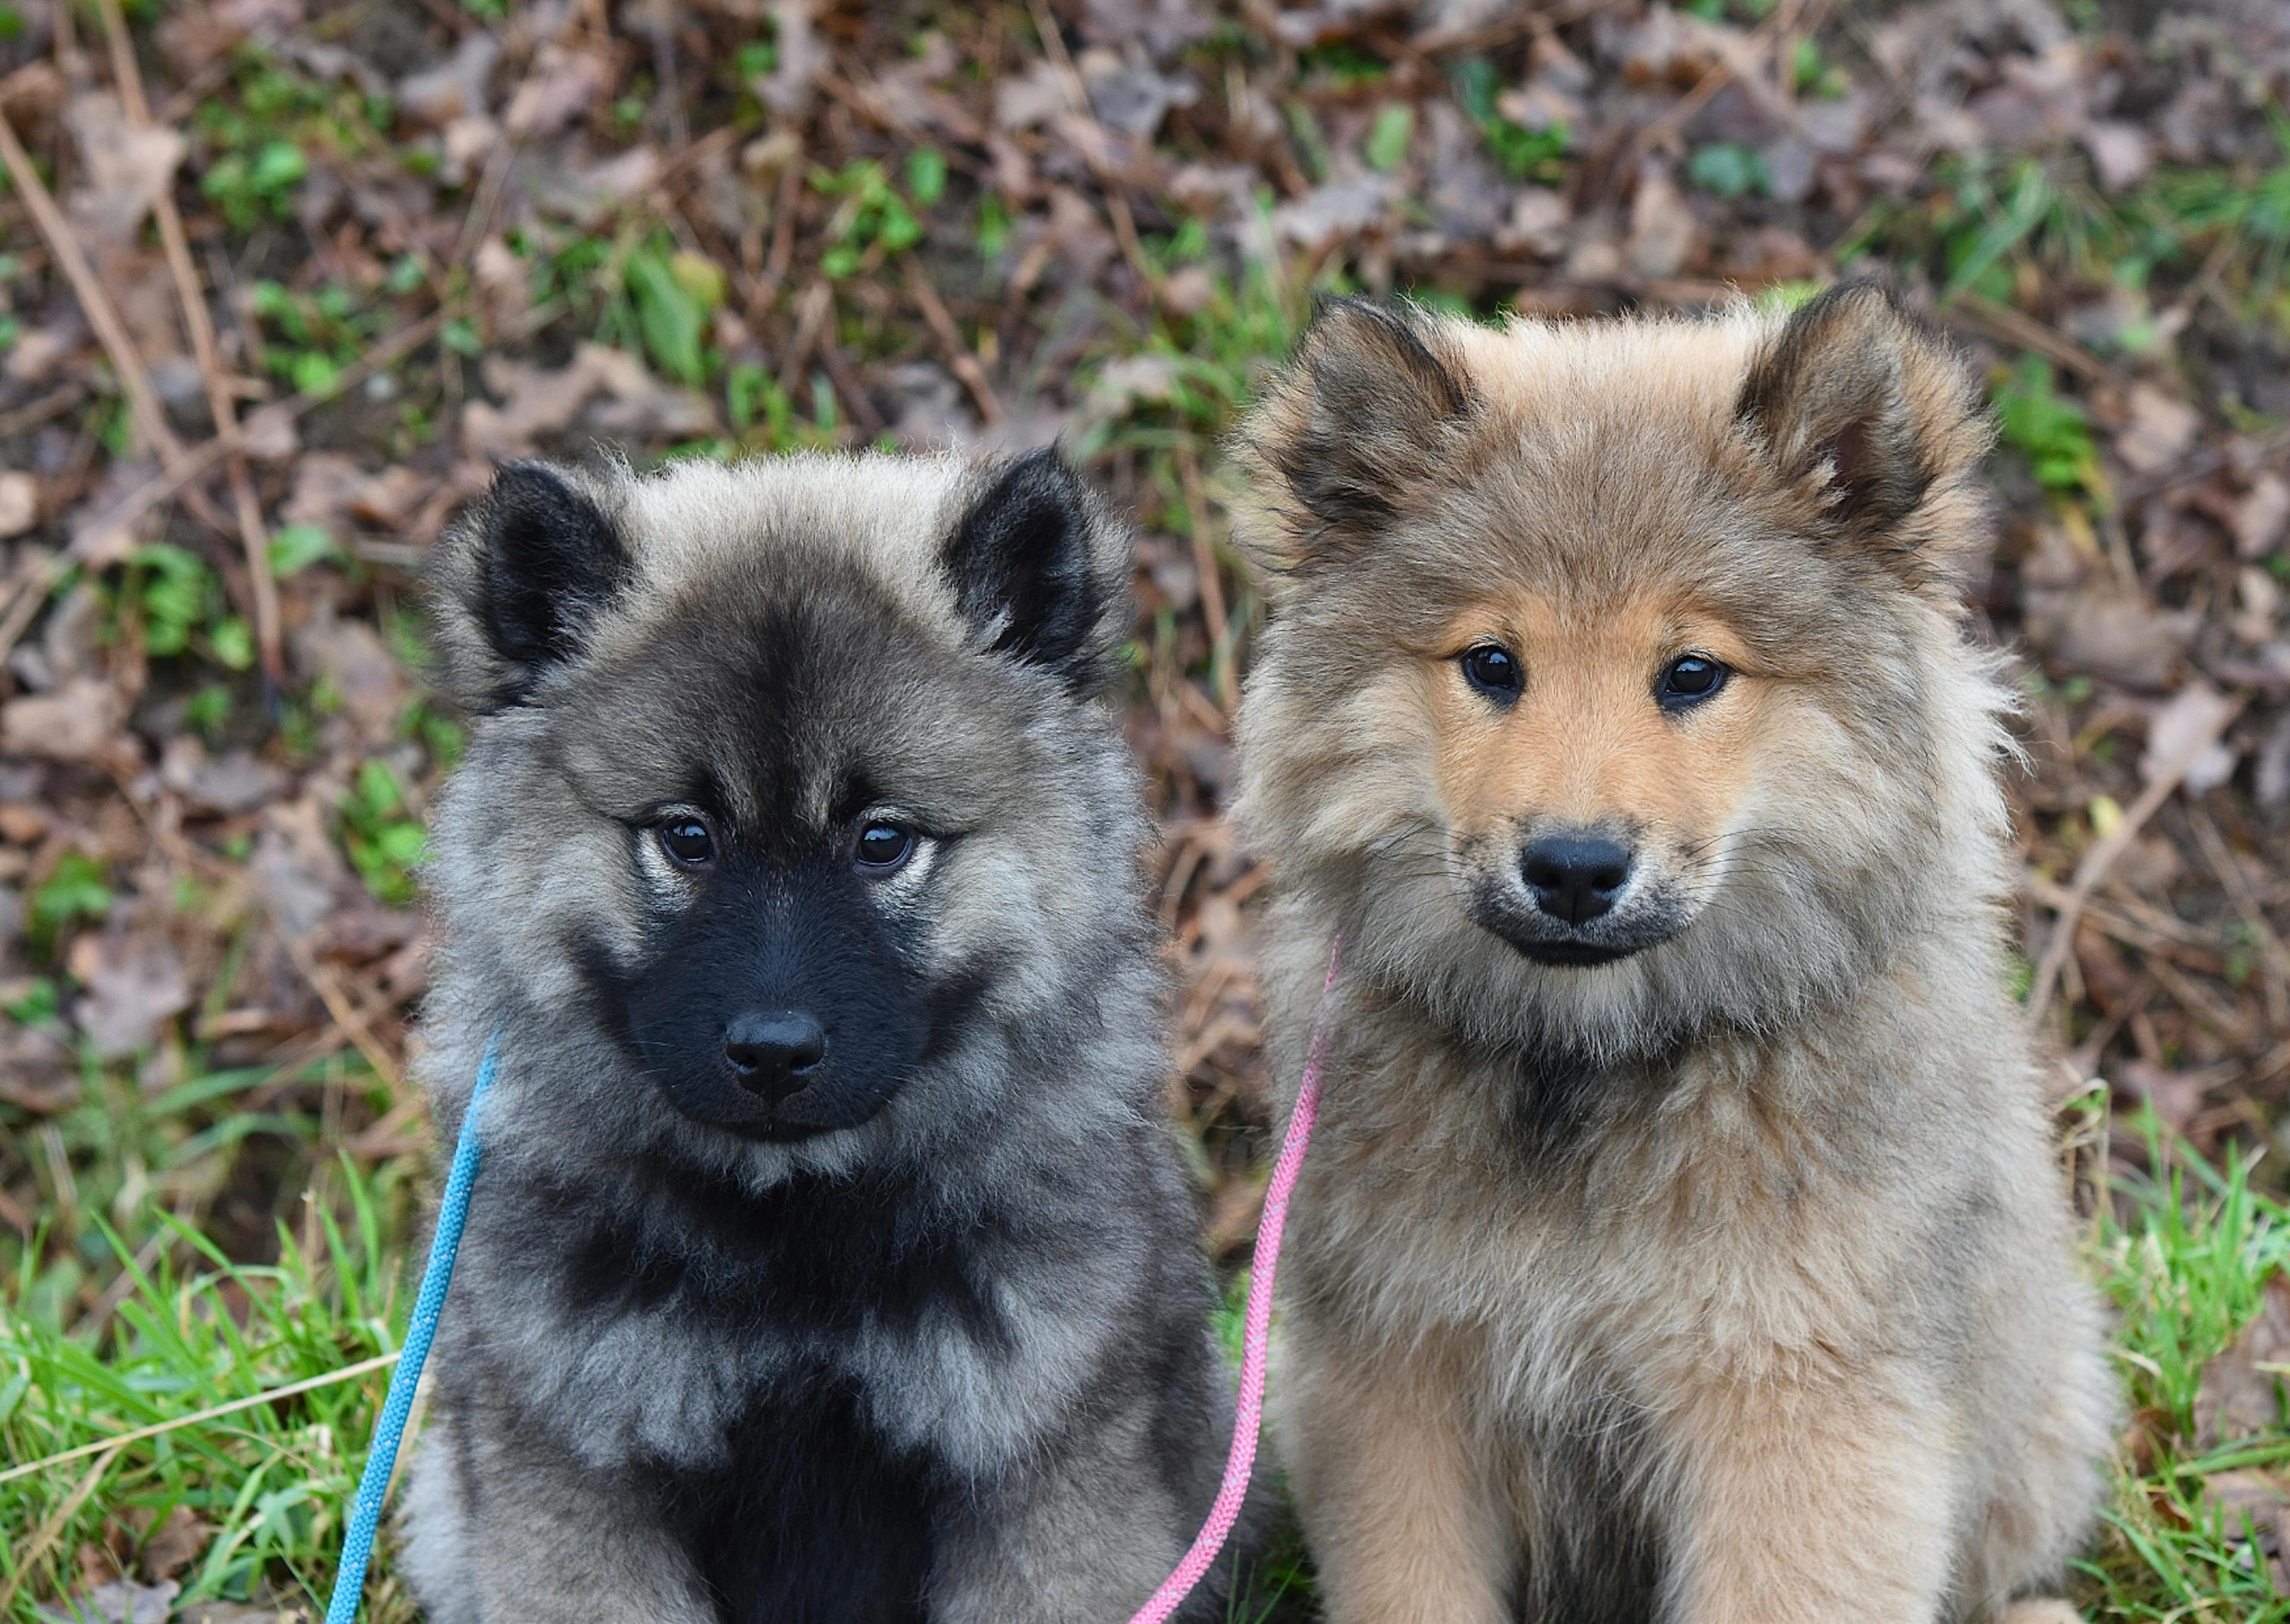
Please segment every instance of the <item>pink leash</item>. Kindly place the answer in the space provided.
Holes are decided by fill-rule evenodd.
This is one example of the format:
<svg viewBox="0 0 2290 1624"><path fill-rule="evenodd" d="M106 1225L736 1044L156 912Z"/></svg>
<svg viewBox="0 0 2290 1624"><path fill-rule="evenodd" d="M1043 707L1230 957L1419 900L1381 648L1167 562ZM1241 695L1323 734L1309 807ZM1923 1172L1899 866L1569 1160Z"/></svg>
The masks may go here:
<svg viewBox="0 0 2290 1624"><path fill-rule="evenodd" d="M1322 996L1323 1014L1317 1017L1300 1090L1283 1147L1270 1175L1253 1254L1245 1326L1239 1394L1229 1457L1220 1492L1202 1529L1176 1570L1132 1620L1129 1624L1165 1624L1209 1570L1228 1539L1243 1506L1251 1478L1261 1421L1274 1283L1287 1208L1308 1149L1317 1114L1327 1036L1324 1013L1326 998L1337 978L1341 934L1333 943Z"/></svg>

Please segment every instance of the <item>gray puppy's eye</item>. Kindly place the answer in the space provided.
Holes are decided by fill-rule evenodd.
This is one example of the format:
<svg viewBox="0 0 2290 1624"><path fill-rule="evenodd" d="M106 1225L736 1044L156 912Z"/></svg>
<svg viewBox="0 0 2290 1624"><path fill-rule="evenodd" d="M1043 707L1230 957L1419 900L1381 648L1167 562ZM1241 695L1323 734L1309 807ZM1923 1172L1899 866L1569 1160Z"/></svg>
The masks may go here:
<svg viewBox="0 0 2290 1624"><path fill-rule="evenodd" d="M893 872L908 861L916 845L915 831L898 824L879 820L866 825L860 832L854 852L854 862L863 870L879 874Z"/></svg>
<svg viewBox="0 0 2290 1624"><path fill-rule="evenodd" d="M704 867L714 860L715 846L711 833L704 822L696 817L685 816L672 819L658 826L656 835L663 852L677 865L689 868Z"/></svg>

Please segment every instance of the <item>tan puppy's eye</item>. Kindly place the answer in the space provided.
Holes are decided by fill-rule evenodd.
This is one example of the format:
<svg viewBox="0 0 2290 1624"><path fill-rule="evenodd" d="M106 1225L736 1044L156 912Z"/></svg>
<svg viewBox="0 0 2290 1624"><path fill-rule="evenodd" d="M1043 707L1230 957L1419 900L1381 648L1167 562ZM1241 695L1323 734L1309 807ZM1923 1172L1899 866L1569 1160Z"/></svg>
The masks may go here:
<svg viewBox="0 0 2290 1624"><path fill-rule="evenodd" d="M1501 706L1508 706L1517 700L1523 688L1523 670L1516 656L1498 644L1487 643L1475 645L1460 655L1460 663L1467 680L1476 691Z"/></svg>
<svg viewBox="0 0 2290 1624"><path fill-rule="evenodd" d="M1725 686L1731 669L1709 655L1688 653L1670 662L1657 680L1654 695L1661 708L1673 712L1692 708L1712 698Z"/></svg>

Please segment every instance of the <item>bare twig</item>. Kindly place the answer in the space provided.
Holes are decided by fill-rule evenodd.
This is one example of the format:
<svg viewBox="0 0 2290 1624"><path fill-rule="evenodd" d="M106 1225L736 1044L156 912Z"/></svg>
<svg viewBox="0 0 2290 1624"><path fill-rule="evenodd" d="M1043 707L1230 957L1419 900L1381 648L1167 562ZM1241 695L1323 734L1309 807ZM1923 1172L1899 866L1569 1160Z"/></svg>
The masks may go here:
<svg viewBox="0 0 2290 1624"><path fill-rule="evenodd" d="M304 944L282 932L280 937L297 969L319 996L332 1019L395 1093L403 1088L402 1069L372 1032L366 1017L352 1005L332 972L316 959Z"/></svg>
<svg viewBox="0 0 2290 1624"><path fill-rule="evenodd" d="M1205 626L1210 638L1212 675L1216 685L1219 705L1229 716L1235 708L1237 699L1231 658L1226 645L1228 621L1221 571L1210 532L1209 508L1198 463L1189 445L1178 447L1177 464L1187 502L1189 525Z"/></svg>
<svg viewBox="0 0 2290 1624"><path fill-rule="evenodd" d="M1030 0L1031 11L1045 52L1057 72L1073 115L1096 127L1100 139L1077 142L1105 196L1115 235L1125 260L1148 289L1158 290L1163 278L1145 258L1121 177L1113 172L1104 158L1101 125L1098 125L1088 98L1086 87L1064 44L1060 27L1046 0Z"/></svg>
<svg viewBox="0 0 2290 1624"><path fill-rule="evenodd" d="M135 524L246 441L244 426L225 431L183 455L180 466L146 482L83 533L90 539ZM323 392L304 392L264 410L259 416L276 416L290 422L313 408L332 399L375 371L385 368L430 339L460 308L457 304L445 306L406 327L340 371ZM15 600L0 620L0 660L4 660L36 614L43 599L84 556L84 546L77 544L54 555L19 590Z"/></svg>
<svg viewBox="0 0 2290 1624"><path fill-rule="evenodd" d="M96 1476L109 1464L108 1456L133 1444L291 1396L348 1381L396 1364L401 1351L391 1351L318 1375L249 1396L1 1470L0 1483L21 1478L92 1454L106 1454ZM84 1493L78 1493L61 1513L65 1520L84 1498ZM4 1609L8 1596L0 1594L0 1609ZM81 1487L92 1490L92 1482Z"/></svg>
<svg viewBox="0 0 2290 1624"><path fill-rule="evenodd" d="M871 439L883 434L888 426L829 332L817 345L816 357L839 396L844 400L856 426Z"/></svg>
<svg viewBox="0 0 2290 1624"><path fill-rule="evenodd" d="M41 180L4 111L0 111L0 158L68 282L118 374L141 437L165 460L180 459L181 446L166 423L141 360L116 309L88 262L73 229Z"/></svg>
<svg viewBox="0 0 2290 1624"><path fill-rule="evenodd" d="M2124 814L2118 825L2093 845L2079 862L2068 893L2057 910L2057 921L2034 978L2028 1004L2030 1024L2040 1024L2072 946L2075 929L2086 902L2142 828L2179 786L2188 772L2242 709L2247 696L2238 694L2218 710L2209 725L2190 735L2169 758L2158 764L2156 776Z"/></svg>
<svg viewBox="0 0 2290 1624"><path fill-rule="evenodd" d="M94 1452L99 1458L71 1492L39 1526L27 1544L14 1554L13 1571L4 1585L0 1585L0 1615L6 1614L25 1579L35 1570L71 1520L93 1492L128 1440L122 1437L71 1452L71 1458ZM1 1482L52 1462L41 1461L0 1473Z"/></svg>
<svg viewBox="0 0 2290 1624"><path fill-rule="evenodd" d="M68 383L40 399L7 413L0 413L0 438L11 436L66 412L86 398L87 389L76 383Z"/></svg>
<svg viewBox="0 0 2290 1624"><path fill-rule="evenodd" d="M981 364L964 340L951 316L919 260L910 252L901 255L909 291L948 358L949 365L970 393L984 421L989 425L1002 421L1004 412Z"/></svg>
<svg viewBox="0 0 2290 1624"><path fill-rule="evenodd" d="M785 281L791 263L802 181L802 165L799 159L788 163L781 173L773 206L773 236L755 300L750 301L750 317L760 318L773 303Z"/></svg>
<svg viewBox="0 0 2290 1624"><path fill-rule="evenodd" d="M169 268L177 290L186 330L204 382L211 416L219 433L232 428L236 423L236 402L220 362L214 328L172 189L162 191L155 202L155 215ZM248 576L258 650L264 675L275 684L284 677L280 611L269 556L269 540L244 453L235 451L226 454L226 466ZM131 38L117 0L99 0L121 101L132 122L148 128L152 121Z"/></svg>
<svg viewBox="0 0 2290 1624"><path fill-rule="evenodd" d="M2093 380L2119 387L2125 382L2119 372L2043 322L1975 292L1966 291L1942 307L1946 316L2003 342L2041 354L2063 367Z"/></svg>

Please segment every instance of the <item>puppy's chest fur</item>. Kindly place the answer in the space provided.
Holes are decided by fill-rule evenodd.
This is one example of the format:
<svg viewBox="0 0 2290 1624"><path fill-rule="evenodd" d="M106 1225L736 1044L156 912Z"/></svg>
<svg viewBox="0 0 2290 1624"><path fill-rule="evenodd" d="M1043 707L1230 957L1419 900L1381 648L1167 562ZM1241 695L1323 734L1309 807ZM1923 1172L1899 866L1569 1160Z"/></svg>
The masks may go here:
<svg viewBox="0 0 2290 1624"><path fill-rule="evenodd" d="M759 1195L693 1170L636 1157L613 1199L530 1178L505 1189L480 1235L529 1266L505 1287L482 1334L495 1389L590 1464L621 1473L691 1559L727 1623L829 1617L865 1624L920 1620L934 1530L948 1509L947 1490L966 1469L915 1416L950 1410L991 1363L1015 1352L1016 1334L994 1304L990 1217L926 1215L906 1190L800 1179Z"/></svg>
<svg viewBox="0 0 2290 1624"><path fill-rule="evenodd" d="M1882 1147L1852 1143L1792 1105L1785 1067L1757 1076L1732 1056L1685 1051L1661 1062L1599 1070L1571 1059L1361 1058L1335 1084L1305 1194L1312 1221L1300 1225L1305 1271L1325 1275L1380 1323L1421 1328L1481 1325L1490 1390L1515 1396L1520 1419L1568 1429L1593 1407L1661 1391L1663 1370L1727 1364L1745 1378L1879 1328L1856 1323L1872 1191L1890 1172Z"/></svg>
<svg viewBox="0 0 2290 1624"><path fill-rule="evenodd" d="M1412 1052L1337 1060L1298 1226L1298 1290L1313 1297L1324 1323L1371 1325L1391 1349L1439 1346L1454 1356L1503 1499L1517 1509L1522 1545L1512 1603L1520 1619L1581 1624L1641 1624L1656 1613L1676 1553L1666 1412L1686 1383L1724 1372L1756 1380L1881 1332L1854 1321L1854 1292L1828 1292L1808 1256L1851 1270L1835 1233L1868 1199L1848 1194L1862 1167L1833 1165L1750 1080L1689 1051L1661 1062L1601 1070L1567 1055L1477 1061Z"/></svg>
<svg viewBox="0 0 2290 1624"><path fill-rule="evenodd" d="M926 1460L889 1447L864 1416L860 1394L849 1381L816 1369L786 1374L733 1427L723 1462L701 1470L656 1464L639 1469L664 1529L684 1548L725 1624L777 1624L789 1619L834 1619L850 1624L922 1624L938 1496Z"/></svg>

